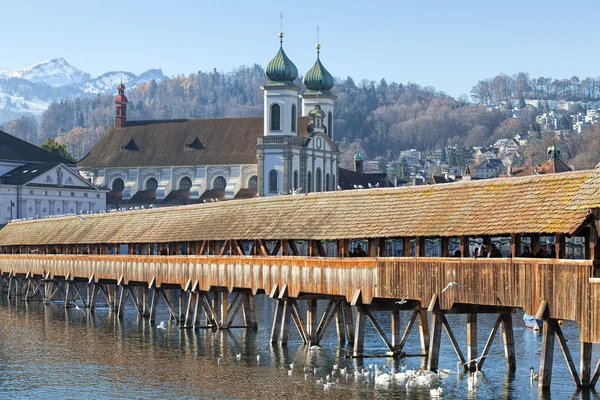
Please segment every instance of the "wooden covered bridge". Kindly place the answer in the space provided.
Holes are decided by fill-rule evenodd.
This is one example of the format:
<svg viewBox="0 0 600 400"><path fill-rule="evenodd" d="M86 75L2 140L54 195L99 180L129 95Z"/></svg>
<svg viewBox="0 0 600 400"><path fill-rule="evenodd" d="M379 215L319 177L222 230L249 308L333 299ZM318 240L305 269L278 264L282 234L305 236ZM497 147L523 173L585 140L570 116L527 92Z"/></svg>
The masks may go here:
<svg viewBox="0 0 600 400"><path fill-rule="evenodd" d="M428 369L437 370L443 327L460 360L471 369L482 366L500 325L508 369L516 368L511 314L520 309L543 320L543 343L540 364L540 389L550 386L555 337L559 340L577 387L593 387L600 376L600 366L592 370L592 342L600 342L600 281L598 231L600 212L600 166L593 170L547 175L414 187L358 190L211 203L169 208L126 211L15 222L0 229L0 275L8 282L8 295L64 301L66 306L79 300L93 312L99 295L121 317L128 297L141 315L153 320L158 302L165 301L173 318L181 319L181 327L226 329L238 326L256 328L254 295L266 294L277 302L270 341L286 344L291 322L306 343L319 343L327 326L336 326L340 343L350 342L353 356L363 355L366 319L374 325L392 355L400 355L412 326L419 327L422 353ZM580 327L581 359L579 371L575 366L557 320L575 320ZM445 314L467 313L467 355L463 354ZM483 350L477 349L477 314L492 313L499 315ZM495 258L472 258L474 247L494 248ZM391 312L391 327L381 327L375 316L379 311ZM412 317L401 330L400 310L412 310ZM317 300L327 300L324 312L318 313ZM539 258L521 257L527 247ZM303 317L298 301L306 301L306 313ZM357 258L359 244L366 252Z"/></svg>

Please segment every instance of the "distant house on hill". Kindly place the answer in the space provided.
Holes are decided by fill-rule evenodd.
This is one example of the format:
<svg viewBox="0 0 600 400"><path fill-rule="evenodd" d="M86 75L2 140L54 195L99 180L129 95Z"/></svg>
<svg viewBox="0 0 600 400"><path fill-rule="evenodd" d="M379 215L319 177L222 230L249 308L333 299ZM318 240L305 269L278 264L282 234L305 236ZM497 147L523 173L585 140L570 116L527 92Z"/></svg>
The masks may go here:
<svg viewBox="0 0 600 400"><path fill-rule="evenodd" d="M83 214L106 209L106 191L100 189L91 184L79 175L71 162L56 155L4 132L0 131L0 224L4 224L13 219L42 218L54 215L69 214Z"/></svg>
<svg viewBox="0 0 600 400"><path fill-rule="evenodd" d="M572 171L572 169L560 159L560 150L558 146L554 145L547 148L547 160L540 165L533 167L529 167L509 168L506 174L499 175L501 177L517 177L538 174L542 174L559 173Z"/></svg>
<svg viewBox="0 0 600 400"><path fill-rule="evenodd" d="M367 173L364 169L364 156L358 151L354 156L354 170L350 170L342 168L339 168L339 185L342 190L349 190L358 188L362 186L362 188L377 187L388 187L394 185L388 181L386 173L379 172L375 173Z"/></svg>

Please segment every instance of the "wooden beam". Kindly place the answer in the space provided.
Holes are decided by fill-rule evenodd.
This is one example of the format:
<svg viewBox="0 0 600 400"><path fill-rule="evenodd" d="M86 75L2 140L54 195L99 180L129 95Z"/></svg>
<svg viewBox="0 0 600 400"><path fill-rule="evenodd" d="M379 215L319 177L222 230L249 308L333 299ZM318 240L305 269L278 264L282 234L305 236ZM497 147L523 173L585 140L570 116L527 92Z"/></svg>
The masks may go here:
<svg viewBox="0 0 600 400"><path fill-rule="evenodd" d="M399 349L400 341L400 310L396 308L391 311L391 334L392 338L391 342L392 342L393 351L397 351Z"/></svg>
<svg viewBox="0 0 600 400"><path fill-rule="evenodd" d="M304 343L307 344L309 343L309 337L305 326L300 315L299 308L296 299L290 299L292 310L292 317L295 323L297 329Z"/></svg>
<svg viewBox="0 0 600 400"><path fill-rule="evenodd" d="M344 345L346 341L346 335L344 321L344 313L343 306L344 300L339 300L338 305L337 312L335 313L336 323L336 329L338 340L338 346Z"/></svg>
<svg viewBox="0 0 600 400"><path fill-rule="evenodd" d="M281 247L281 242L277 240L275 246L269 255L274 256L276 256L278 254Z"/></svg>
<svg viewBox="0 0 600 400"><path fill-rule="evenodd" d="M554 328L556 332L556 336L558 337L560 346L562 350L564 356L567 363L568 368L574 382L578 388L581 388L581 382L576 368L571 355L566 341L563 334L560 326L556 320L552 320L555 321L555 326Z"/></svg>
<svg viewBox="0 0 600 400"><path fill-rule="evenodd" d="M504 346L506 363L508 371L516 371L516 360L514 340L514 336L512 320L512 316L510 312L505 311L500 314L502 318L502 334Z"/></svg>
<svg viewBox="0 0 600 400"><path fill-rule="evenodd" d="M327 255L322 243L322 241L318 240L317 240L313 242L315 242L317 253L320 257L326 257Z"/></svg>
<svg viewBox="0 0 600 400"><path fill-rule="evenodd" d="M581 353L580 362L580 376L581 386L584 388L590 387L591 369L592 347L592 343L588 342L580 342L580 355Z"/></svg>
<svg viewBox="0 0 600 400"><path fill-rule="evenodd" d="M300 254L300 252L299 252L295 242L294 240L290 240L289 239L288 244L291 250L292 254L292 255L297 256L301 255Z"/></svg>
<svg viewBox="0 0 600 400"><path fill-rule="evenodd" d="M489 335L483 350L482 354L477 363L477 370L481 370L482 367L489 352L489 350L493 342L495 336L501 324L503 319L502 314L499 314L493 327Z"/></svg>
<svg viewBox="0 0 600 400"><path fill-rule="evenodd" d="M440 241L441 243L441 257L448 257L450 256L449 251L449 238L447 237L442 237Z"/></svg>
<svg viewBox="0 0 600 400"><path fill-rule="evenodd" d="M594 371L594 373L590 382L589 387L594 388L597 382L600 377L600 360L599 360Z"/></svg>
<svg viewBox="0 0 600 400"><path fill-rule="evenodd" d="M310 343L318 343L317 330L317 300L307 300L307 306L306 316L307 320L306 325L307 331L309 338Z"/></svg>
<svg viewBox="0 0 600 400"><path fill-rule="evenodd" d="M281 320L280 345L287 345L289 330L290 320L292 319L291 312L291 305L289 299L281 300L283 309L281 315Z"/></svg>
<svg viewBox="0 0 600 400"><path fill-rule="evenodd" d="M467 359L469 363L468 368L472 371L476 369L476 360L478 356L477 345L477 313L468 313L467 316Z"/></svg>
<svg viewBox="0 0 600 400"><path fill-rule="evenodd" d="M444 314L440 314L441 322L449 338L457 356L461 364L465 365L467 361L465 359L460 348L451 328ZM469 360L477 359L476 344L475 346L474 358L469 358ZM473 368L475 370L475 364L472 360ZM469 334L467 331L467 336L468 336L467 340L469 340ZM475 330L476 328L476 322L475 324ZM469 325L467 329L469 330ZM476 335L475 338L476 341ZM439 352L439 347L438 350Z"/></svg>
<svg viewBox="0 0 600 400"><path fill-rule="evenodd" d="M430 337L429 330L427 311L424 307L419 310L419 317L418 321L419 327L420 341L422 354L429 354Z"/></svg>
<svg viewBox="0 0 600 400"><path fill-rule="evenodd" d="M416 245L415 256L418 257L423 257L425 254L425 250L424 237L417 237L416 240Z"/></svg>
<svg viewBox="0 0 600 400"><path fill-rule="evenodd" d="M403 256L406 257L410 257L411 255L410 246L411 248L411 239L407 237L403 238Z"/></svg>
<svg viewBox="0 0 600 400"><path fill-rule="evenodd" d="M387 347L388 347L389 351L393 352L394 348L392 344L388 339L384 331L376 320L374 316L371 312L367 307L368 306L361 306L364 308L364 312L366 316L374 327L382 340Z"/></svg>
<svg viewBox="0 0 600 400"><path fill-rule="evenodd" d="M427 365L427 370L437 371L439 364L439 356L441 341L441 336L442 320L443 314L439 313L433 313L432 318L432 331L430 341L428 358Z"/></svg>
<svg viewBox="0 0 600 400"><path fill-rule="evenodd" d="M378 257L385 257L386 255L386 239L384 238L380 238L378 242Z"/></svg>
<svg viewBox="0 0 600 400"><path fill-rule="evenodd" d="M562 259L566 258L566 243L565 236L566 235L557 233L555 236L555 246L556 258L558 259Z"/></svg>
<svg viewBox="0 0 600 400"><path fill-rule="evenodd" d="M370 238L369 240L368 238L368 257L375 257L377 256L376 243L377 243L375 239Z"/></svg>
<svg viewBox="0 0 600 400"><path fill-rule="evenodd" d="M557 321L553 319L544 319L543 324L543 334L541 351L539 375L539 382L538 386L540 391L546 391L550 389L552 374L552 369L554 349L555 329L557 325Z"/></svg>
<svg viewBox="0 0 600 400"><path fill-rule="evenodd" d="M280 240L281 257L282 256L287 256L289 252L288 240Z"/></svg>
<svg viewBox="0 0 600 400"><path fill-rule="evenodd" d="M281 326L283 311L283 300L276 299L276 305L271 332L270 340L272 344L277 343L279 339L279 336L281 332Z"/></svg>
<svg viewBox="0 0 600 400"><path fill-rule="evenodd" d="M396 350L399 351L403 348L413 327L416 320L419 315L419 310L414 310L409 321L401 339L398 345Z"/></svg>
<svg viewBox="0 0 600 400"><path fill-rule="evenodd" d="M365 322L367 317L364 311L360 305L356 305L355 308L356 319L355 328L356 329L355 333L353 353L353 357L361 357L364 351L364 346L365 330L366 326Z"/></svg>
<svg viewBox="0 0 600 400"><path fill-rule="evenodd" d="M520 257L521 253L521 236L518 234L511 234L511 257L515 258L516 257Z"/></svg>
<svg viewBox="0 0 600 400"><path fill-rule="evenodd" d="M539 235L540 234L534 233L532 234L531 235L531 250L533 255L536 256L540 250Z"/></svg>

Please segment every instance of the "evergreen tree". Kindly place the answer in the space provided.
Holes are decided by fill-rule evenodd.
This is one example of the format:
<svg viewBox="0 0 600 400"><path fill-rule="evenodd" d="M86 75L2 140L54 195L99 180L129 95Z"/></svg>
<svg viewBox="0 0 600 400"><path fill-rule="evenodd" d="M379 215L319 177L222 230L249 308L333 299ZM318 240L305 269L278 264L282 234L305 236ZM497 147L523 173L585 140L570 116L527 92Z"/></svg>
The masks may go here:
<svg viewBox="0 0 600 400"><path fill-rule="evenodd" d="M42 143L41 148L56 155L65 159L72 162L76 161L69 153L66 148L65 144L59 142L52 138L48 138Z"/></svg>

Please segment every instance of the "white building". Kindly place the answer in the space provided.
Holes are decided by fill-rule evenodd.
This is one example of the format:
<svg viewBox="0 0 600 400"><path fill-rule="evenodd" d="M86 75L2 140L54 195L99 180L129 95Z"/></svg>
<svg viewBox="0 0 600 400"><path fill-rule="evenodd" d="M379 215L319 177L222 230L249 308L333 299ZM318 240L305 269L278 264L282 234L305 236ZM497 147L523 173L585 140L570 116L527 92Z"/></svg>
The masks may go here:
<svg viewBox="0 0 600 400"><path fill-rule="evenodd" d="M226 199L285 194L301 188L306 192L335 190L338 180L338 150L333 140L334 96L330 91L334 84L333 78L320 62L320 45L317 46L317 60L304 76L303 81L306 91L299 97L300 88L294 83L299 71L283 50L283 34L280 33L280 49L265 69L266 83L262 88L264 95L263 117L196 119L161 121L127 121L127 101L122 83L118 88L119 93L115 99L116 109L115 123L86 156L78 164L83 175L94 183L110 190L107 199L109 206L141 204L165 205Z"/></svg>
<svg viewBox="0 0 600 400"><path fill-rule="evenodd" d="M70 166L68 161L33 145L0 131L0 224L6 223L13 219L42 218L54 215L69 214L84 214L106 209L106 191L99 189L84 179Z"/></svg>

